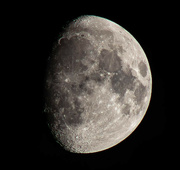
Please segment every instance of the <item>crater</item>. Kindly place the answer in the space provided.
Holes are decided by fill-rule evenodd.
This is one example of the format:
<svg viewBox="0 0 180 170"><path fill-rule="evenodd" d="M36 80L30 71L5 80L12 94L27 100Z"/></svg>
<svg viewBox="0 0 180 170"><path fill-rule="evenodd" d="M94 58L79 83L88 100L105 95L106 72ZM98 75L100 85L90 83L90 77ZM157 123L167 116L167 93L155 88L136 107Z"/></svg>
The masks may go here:
<svg viewBox="0 0 180 170"><path fill-rule="evenodd" d="M144 78L147 74L147 68L146 64L142 61L138 64L139 71L140 69L140 73Z"/></svg>

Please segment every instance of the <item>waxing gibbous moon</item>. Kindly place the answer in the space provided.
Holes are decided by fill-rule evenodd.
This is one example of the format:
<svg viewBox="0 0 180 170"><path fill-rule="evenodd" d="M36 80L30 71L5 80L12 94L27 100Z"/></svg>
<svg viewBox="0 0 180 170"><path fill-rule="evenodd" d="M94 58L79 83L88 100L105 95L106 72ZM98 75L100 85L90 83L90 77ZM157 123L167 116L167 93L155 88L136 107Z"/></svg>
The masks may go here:
<svg viewBox="0 0 180 170"><path fill-rule="evenodd" d="M105 150L119 143L130 135L140 123L146 112L150 102L152 87L152 78L149 64L146 56L140 45L130 33L117 24L105 18L94 16L82 16L72 22L66 27L52 50L52 55L49 57L45 88L45 111L47 115L49 127L56 141L68 151L78 153L91 153Z"/></svg>

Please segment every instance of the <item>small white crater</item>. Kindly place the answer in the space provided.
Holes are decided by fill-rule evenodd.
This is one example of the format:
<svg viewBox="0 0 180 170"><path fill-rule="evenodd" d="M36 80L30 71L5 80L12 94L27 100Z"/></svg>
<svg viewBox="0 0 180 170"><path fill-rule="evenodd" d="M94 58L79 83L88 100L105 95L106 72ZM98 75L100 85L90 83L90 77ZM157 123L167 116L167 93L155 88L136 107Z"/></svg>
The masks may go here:
<svg viewBox="0 0 180 170"><path fill-rule="evenodd" d="M108 104L107 107L108 108L112 105Z"/></svg>
<svg viewBox="0 0 180 170"><path fill-rule="evenodd" d="M133 68L135 69L131 69L132 75L136 77L138 76L137 73L137 69Z"/></svg>
<svg viewBox="0 0 180 170"><path fill-rule="evenodd" d="M102 100L100 100L99 103L100 105L102 102Z"/></svg>
<svg viewBox="0 0 180 170"><path fill-rule="evenodd" d="M78 99L81 100L82 100L82 96L78 96Z"/></svg>
<svg viewBox="0 0 180 170"><path fill-rule="evenodd" d="M112 102L115 100L113 97L109 100Z"/></svg>
<svg viewBox="0 0 180 170"><path fill-rule="evenodd" d="M69 82L69 79L67 78L63 81L68 82Z"/></svg>
<svg viewBox="0 0 180 170"><path fill-rule="evenodd" d="M85 131L88 129L86 127L82 129Z"/></svg>
<svg viewBox="0 0 180 170"><path fill-rule="evenodd" d="M145 103L148 99L147 95L144 99L144 101Z"/></svg>
<svg viewBox="0 0 180 170"><path fill-rule="evenodd" d="M60 99L55 99L55 103L58 104Z"/></svg>

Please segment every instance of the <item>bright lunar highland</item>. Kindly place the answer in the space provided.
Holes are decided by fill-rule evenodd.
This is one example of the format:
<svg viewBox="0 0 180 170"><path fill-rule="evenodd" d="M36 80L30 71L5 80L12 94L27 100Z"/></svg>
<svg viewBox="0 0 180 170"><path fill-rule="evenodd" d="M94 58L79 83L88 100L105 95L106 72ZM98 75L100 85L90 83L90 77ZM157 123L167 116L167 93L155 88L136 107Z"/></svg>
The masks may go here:
<svg viewBox="0 0 180 170"><path fill-rule="evenodd" d="M50 57L48 63L45 87L45 111L47 115L48 124L56 141L68 151L78 153L91 153L101 151L109 148L119 143L130 135L140 123L146 112L150 102L152 87L152 78L149 64L146 56L140 45L132 35L119 25L105 18L94 16L82 16L68 24L55 44Z"/></svg>

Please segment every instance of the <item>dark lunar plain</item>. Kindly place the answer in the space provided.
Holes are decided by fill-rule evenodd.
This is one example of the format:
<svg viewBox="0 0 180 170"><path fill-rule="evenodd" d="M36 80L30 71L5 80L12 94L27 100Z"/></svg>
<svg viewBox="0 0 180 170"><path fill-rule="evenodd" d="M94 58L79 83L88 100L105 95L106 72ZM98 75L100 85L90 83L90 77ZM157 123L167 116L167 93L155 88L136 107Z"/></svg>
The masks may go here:
<svg viewBox="0 0 180 170"><path fill-rule="evenodd" d="M29 104L30 110L27 112L32 120L28 140L27 147L25 144L24 148L27 155L32 155L28 159L29 164L34 164L41 168L44 167L48 167L54 169L85 169L89 170L98 169L121 169L121 167L146 167L159 165L167 159L166 154L171 150L168 146L169 137L167 137L168 129L168 112L167 108L168 92L165 91L165 85L168 73L167 66L168 62L165 50L169 47L165 42L164 34L168 31L166 25L170 20L164 11L159 12L159 10L155 8L152 14L151 10L144 9L144 11L142 6L141 10L129 10L126 14L125 11L115 10L110 11L106 10L84 10L65 11L49 9L45 10L41 10L29 17L30 23L29 25L32 32L32 36L33 42L31 42L34 51L34 56L31 56L29 63L32 64L30 75L31 83L30 81L31 87L28 93L31 99L31 103ZM123 27L134 36L144 50L149 62L152 74L152 95L150 105L144 118L140 124L131 135L119 144L107 150L101 152L89 154L77 154L66 151L57 143L55 141L46 123L46 118L43 112L43 89L46 66L46 62L52 50L53 43L57 40L59 33L67 22L80 16L88 14L103 17L115 22Z"/></svg>

